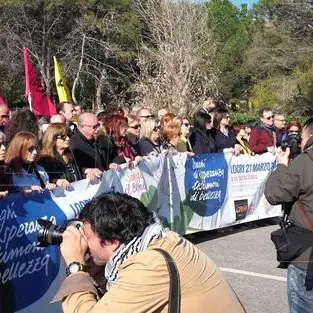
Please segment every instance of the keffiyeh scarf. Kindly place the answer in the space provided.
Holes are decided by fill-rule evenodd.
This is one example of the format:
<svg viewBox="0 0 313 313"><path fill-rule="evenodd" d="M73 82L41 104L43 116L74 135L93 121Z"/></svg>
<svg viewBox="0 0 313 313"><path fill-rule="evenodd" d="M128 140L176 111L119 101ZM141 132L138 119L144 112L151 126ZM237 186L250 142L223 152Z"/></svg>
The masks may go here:
<svg viewBox="0 0 313 313"><path fill-rule="evenodd" d="M148 245L154 241L162 238L166 237L165 231L159 219L155 215L155 223L150 225L146 228L141 236L133 238L130 242L126 244L122 244L114 253L110 259L107 263L105 269L105 277L107 280L106 289L109 290L113 286L116 281L118 277L118 270L122 263L126 261L129 257L134 255L147 249Z"/></svg>

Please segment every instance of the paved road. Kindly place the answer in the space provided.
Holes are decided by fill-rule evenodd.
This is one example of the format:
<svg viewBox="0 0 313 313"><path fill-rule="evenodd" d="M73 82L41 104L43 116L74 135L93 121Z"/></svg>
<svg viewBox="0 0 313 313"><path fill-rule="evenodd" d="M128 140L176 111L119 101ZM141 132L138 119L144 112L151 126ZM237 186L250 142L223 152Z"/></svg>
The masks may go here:
<svg viewBox="0 0 313 313"><path fill-rule="evenodd" d="M238 226L235 228L228 228L214 232L207 232L190 235L186 237L198 245L202 250L210 256L223 271L245 306L248 313L288 313L288 309L286 291L286 270L277 268L276 256L274 247L269 237L270 232L274 230L278 227L273 220L257 222L256 223Z"/></svg>

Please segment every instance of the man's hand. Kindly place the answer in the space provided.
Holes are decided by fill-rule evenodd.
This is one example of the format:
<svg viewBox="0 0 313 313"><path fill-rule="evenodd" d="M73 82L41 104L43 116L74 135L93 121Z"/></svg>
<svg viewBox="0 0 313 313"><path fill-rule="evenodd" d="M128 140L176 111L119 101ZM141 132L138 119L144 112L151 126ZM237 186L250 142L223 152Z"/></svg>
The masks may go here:
<svg viewBox="0 0 313 313"><path fill-rule="evenodd" d="M241 145L239 144L235 144L234 149L234 155L238 156L239 155L240 155L243 149Z"/></svg>
<svg viewBox="0 0 313 313"><path fill-rule="evenodd" d="M95 183L96 182L101 178L103 173L100 169L96 168L87 168L85 171L86 177L91 183Z"/></svg>
<svg viewBox="0 0 313 313"><path fill-rule="evenodd" d="M109 165L109 169L115 169L115 170L119 168L120 165L116 163L110 163Z"/></svg>
<svg viewBox="0 0 313 313"><path fill-rule="evenodd" d="M276 147L272 146L271 147L267 147L267 151L273 154L275 154L276 150Z"/></svg>
<svg viewBox="0 0 313 313"><path fill-rule="evenodd" d="M60 246L61 252L66 264L68 265L72 262L76 261L82 263L80 264L85 264L85 256L87 252L88 248L87 240L85 238L83 234L80 230L73 226L69 226L65 231L63 234L63 240Z"/></svg>
<svg viewBox="0 0 313 313"><path fill-rule="evenodd" d="M65 179L57 179L56 183L56 187L57 186L61 187L67 190L71 188L71 184Z"/></svg>
<svg viewBox="0 0 313 313"><path fill-rule="evenodd" d="M54 190L56 188L56 184L51 183L47 183L45 186L45 189L48 189L50 191Z"/></svg>
<svg viewBox="0 0 313 313"><path fill-rule="evenodd" d="M0 194L0 199L2 199L6 197L9 193L8 191L1 191Z"/></svg>
<svg viewBox="0 0 313 313"><path fill-rule="evenodd" d="M289 161L290 149L288 146L286 149L286 151L284 151L280 148L277 149L276 160L277 164L283 164L287 166L288 166Z"/></svg>

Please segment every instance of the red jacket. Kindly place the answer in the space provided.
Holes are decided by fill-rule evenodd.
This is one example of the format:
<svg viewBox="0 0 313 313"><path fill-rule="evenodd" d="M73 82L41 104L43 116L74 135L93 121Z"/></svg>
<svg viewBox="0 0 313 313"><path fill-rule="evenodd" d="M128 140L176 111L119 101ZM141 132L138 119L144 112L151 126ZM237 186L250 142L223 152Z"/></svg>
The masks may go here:
<svg viewBox="0 0 313 313"><path fill-rule="evenodd" d="M253 128L251 132L249 141L249 145L253 152L257 154L261 154L267 152L267 148L270 147L274 146L274 137L270 130L265 128L266 127L258 126L254 128Z"/></svg>

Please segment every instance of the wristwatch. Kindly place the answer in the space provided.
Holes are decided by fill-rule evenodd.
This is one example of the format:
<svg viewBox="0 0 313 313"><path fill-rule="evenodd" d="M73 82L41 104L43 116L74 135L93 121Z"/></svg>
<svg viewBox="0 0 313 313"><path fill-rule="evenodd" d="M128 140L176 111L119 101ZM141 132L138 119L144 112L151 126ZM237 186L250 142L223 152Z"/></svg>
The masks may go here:
<svg viewBox="0 0 313 313"><path fill-rule="evenodd" d="M86 266L78 262L74 261L75 262L72 262L67 266L66 271L66 275L68 276L73 273L76 273L80 271L87 272Z"/></svg>

